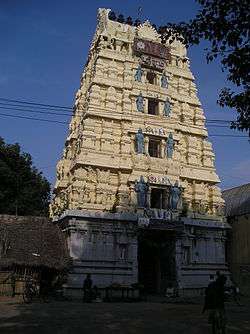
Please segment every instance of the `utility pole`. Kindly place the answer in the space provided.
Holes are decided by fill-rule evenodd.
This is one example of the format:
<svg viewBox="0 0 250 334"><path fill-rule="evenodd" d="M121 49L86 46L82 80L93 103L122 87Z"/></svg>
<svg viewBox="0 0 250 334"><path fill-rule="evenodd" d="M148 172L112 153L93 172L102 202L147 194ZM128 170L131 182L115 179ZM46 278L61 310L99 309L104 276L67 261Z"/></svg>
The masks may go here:
<svg viewBox="0 0 250 334"><path fill-rule="evenodd" d="M15 208L15 215L17 218L18 214L18 204L19 188L19 177L17 173L16 174L16 193Z"/></svg>

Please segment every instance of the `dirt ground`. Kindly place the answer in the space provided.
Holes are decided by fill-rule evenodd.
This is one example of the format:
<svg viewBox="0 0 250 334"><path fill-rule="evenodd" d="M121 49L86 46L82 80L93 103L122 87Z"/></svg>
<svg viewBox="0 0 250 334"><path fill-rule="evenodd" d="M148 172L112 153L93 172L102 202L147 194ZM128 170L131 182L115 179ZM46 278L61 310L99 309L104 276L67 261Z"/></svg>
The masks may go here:
<svg viewBox="0 0 250 334"><path fill-rule="evenodd" d="M172 334L182 333L189 334L204 334L211 333L210 325L208 324L206 315L201 314L202 305L200 301L188 301L191 303L167 303L166 300L153 300L145 302L123 303L92 303L88 304L75 301L51 301L48 303L35 302L31 304L23 304L20 300L0 297L0 334L17 334L21 333L28 334L40 334L44 333L63 334L86 333L90 334L95 333L99 334L114 333L131 334L135 333ZM227 303L228 330L227 334L239 333L250 334L250 299L242 299L243 306L239 306L233 303Z"/></svg>

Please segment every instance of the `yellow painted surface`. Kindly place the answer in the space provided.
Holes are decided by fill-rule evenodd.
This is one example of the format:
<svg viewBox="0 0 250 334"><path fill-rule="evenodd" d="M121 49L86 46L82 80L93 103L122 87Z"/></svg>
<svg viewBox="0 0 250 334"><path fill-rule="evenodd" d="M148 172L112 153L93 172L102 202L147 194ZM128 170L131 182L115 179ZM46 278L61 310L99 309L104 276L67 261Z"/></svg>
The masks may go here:
<svg viewBox="0 0 250 334"><path fill-rule="evenodd" d="M63 156L57 165L57 178L54 190L55 194L51 207L51 216L57 216L67 209L78 209L108 211L112 210L132 212L136 210L136 194L134 190L134 183L142 174L147 181L152 175L160 180L167 175L171 183L177 181L184 189L183 197L190 215L194 212L204 215L219 217L223 203L220 190L216 185L219 181L214 166L214 154L211 144L207 139L207 130L205 126L205 117L198 97L193 75L191 73L185 47L179 41L171 44L171 62L166 63L165 72L169 80L168 88L162 88L160 83L162 73L157 70L155 84L148 83L146 77L147 69L143 69L142 82L136 82L134 76L140 60L133 52L133 45L135 37L160 43L160 37L148 21L137 27L108 20L108 9L99 9L97 28L90 48L87 62L81 78L81 83L75 99L75 113L69 125L69 134L66 141ZM143 155L135 153L135 135L140 127L144 131L146 151L150 136L156 136L160 141L161 158L153 158L147 154ZM175 140L174 154L172 160L163 155L167 137L171 131ZM159 100L159 115L147 114L147 104L149 97ZM144 99L144 113L138 112L136 106L136 97L141 93ZM164 116L163 109L166 98L172 103L171 117Z"/></svg>

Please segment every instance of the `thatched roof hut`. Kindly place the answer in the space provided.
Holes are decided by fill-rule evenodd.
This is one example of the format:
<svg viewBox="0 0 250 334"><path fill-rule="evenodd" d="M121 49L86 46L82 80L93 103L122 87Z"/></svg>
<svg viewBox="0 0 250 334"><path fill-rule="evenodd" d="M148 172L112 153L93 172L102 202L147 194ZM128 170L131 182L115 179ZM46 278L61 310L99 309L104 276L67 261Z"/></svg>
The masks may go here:
<svg viewBox="0 0 250 334"><path fill-rule="evenodd" d="M60 271L65 269L69 266L70 262L65 236L58 226L51 223L47 218L39 217L20 217L5 215L0 215L0 268L18 266L44 268Z"/></svg>

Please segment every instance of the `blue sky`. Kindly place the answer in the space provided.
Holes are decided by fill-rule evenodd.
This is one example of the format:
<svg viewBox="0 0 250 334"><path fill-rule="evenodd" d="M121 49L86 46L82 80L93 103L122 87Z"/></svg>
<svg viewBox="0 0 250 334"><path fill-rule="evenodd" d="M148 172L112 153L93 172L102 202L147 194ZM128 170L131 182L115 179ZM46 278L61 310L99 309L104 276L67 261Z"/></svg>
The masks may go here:
<svg viewBox="0 0 250 334"><path fill-rule="evenodd" d="M193 17L198 7L194 0L156 1L118 1L48 0L0 0L0 97L69 106L73 105L74 95L79 86L80 78L86 59L87 52L96 26L97 9L101 7L112 8L115 12L136 18L139 6L143 8L142 15L143 19L148 19L153 23L160 25L170 21L175 22L186 20ZM5 117L0 115L0 135L9 143L19 142L24 150L31 153L35 164L52 183L54 183L56 162L61 156L68 129L67 125L32 121ZM191 61L191 69L196 78L199 96L208 119L232 119L236 116L233 111L221 109L216 103L220 88L226 85L226 76L221 71L219 62L206 65L204 48L205 44L191 48L188 53ZM221 181L221 187L225 189L245 183L250 182L250 145L247 138L211 137L216 157L216 167ZM15 114L25 116L67 121L68 117L41 115L1 109L0 113ZM209 127L209 134L222 134L243 135L233 130L221 128Z"/></svg>

